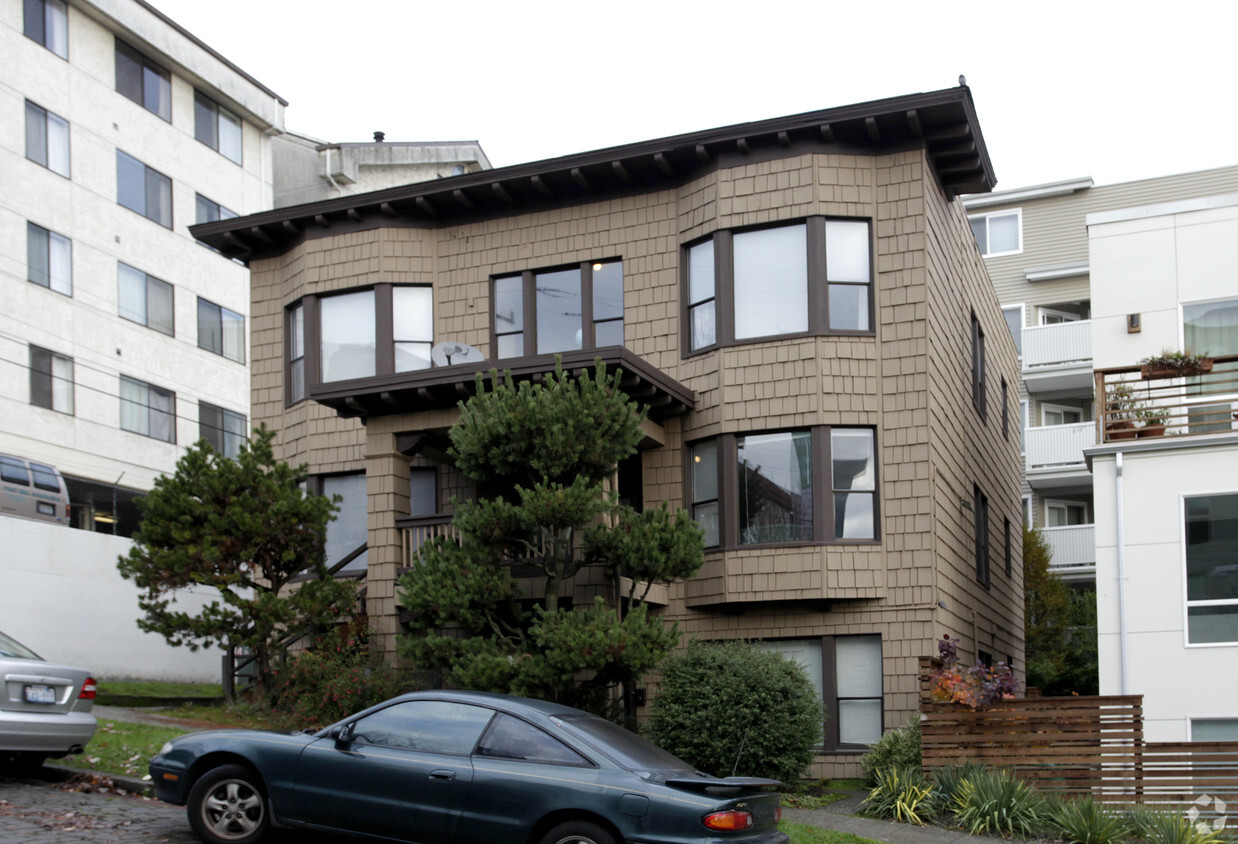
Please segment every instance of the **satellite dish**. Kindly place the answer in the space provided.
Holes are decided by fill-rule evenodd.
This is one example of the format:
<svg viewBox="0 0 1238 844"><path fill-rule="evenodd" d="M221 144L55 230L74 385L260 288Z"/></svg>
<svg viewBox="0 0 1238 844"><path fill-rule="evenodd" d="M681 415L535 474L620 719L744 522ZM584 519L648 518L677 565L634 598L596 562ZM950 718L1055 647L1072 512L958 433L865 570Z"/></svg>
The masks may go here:
<svg viewBox="0 0 1238 844"><path fill-rule="evenodd" d="M483 354L472 345L451 341L436 344L432 347L431 358L434 366L447 366L459 364L484 362L485 358Z"/></svg>

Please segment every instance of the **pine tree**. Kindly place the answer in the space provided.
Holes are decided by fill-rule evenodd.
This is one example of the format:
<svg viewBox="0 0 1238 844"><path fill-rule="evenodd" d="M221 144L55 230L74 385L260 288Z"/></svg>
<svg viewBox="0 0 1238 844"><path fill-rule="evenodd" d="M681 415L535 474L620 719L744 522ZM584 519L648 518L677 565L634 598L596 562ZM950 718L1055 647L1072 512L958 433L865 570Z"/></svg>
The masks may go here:
<svg viewBox="0 0 1238 844"><path fill-rule="evenodd" d="M450 433L456 467L480 484L476 500L456 504L454 521L460 541L440 537L421 548L416 566L401 580L401 604L412 614L411 631L399 648L421 668L439 669L450 684L550 699L601 711L616 684L628 690L679 642L678 628L650 615L645 600L651 585L691 576L703 562L703 534L684 510L672 514L665 505L639 513L604 492L604 482L641 441L644 413L619 388L620 372L609 373L599 360L594 371L574 377L560 368L540 383L520 382L492 371L488 380L478 375L476 396L461 405L461 417ZM591 565L608 573L613 599L609 608L600 596L590 606L569 606L567 600L573 577ZM534 569L541 588L526 597L512 573L513 564ZM621 578L629 578L631 587L620 595Z"/></svg>
<svg viewBox="0 0 1238 844"><path fill-rule="evenodd" d="M142 517L132 550L117 561L120 573L140 587L139 606L146 615L137 621L139 629L163 635L170 644L195 650L203 646L240 646L253 650L264 691L275 660L284 654L280 640L290 633L322 629L351 609L356 600L354 588L327 575L323 549L327 522L334 516L335 504L326 497L303 493L306 466L295 468L273 458L273 433L262 426L234 460L223 457L202 440L179 460L174 474L157 478L153 490L138 502ZM176 602L177 594L196 587L211 587L220 594L198 613L185 612Z"/></svg>

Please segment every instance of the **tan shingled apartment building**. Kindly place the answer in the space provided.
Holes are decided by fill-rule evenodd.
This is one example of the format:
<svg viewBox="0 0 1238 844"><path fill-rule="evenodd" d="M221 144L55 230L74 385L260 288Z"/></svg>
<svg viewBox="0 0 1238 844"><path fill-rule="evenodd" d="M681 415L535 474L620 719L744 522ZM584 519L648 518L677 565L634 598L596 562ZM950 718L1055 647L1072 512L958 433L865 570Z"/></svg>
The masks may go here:
<svg viewBox="0 0 1238 844"><path fill-rule="evenodd" d="M995 181L968 88L961 87L717 129L286 208L193 228L194 236L251 265L253 419L278 431L280 457L309 464L321 490L345 495L340 521L332 525L330 562L365 546L345 570L363 579L370 627L388 651L402 631L395 579L425 536L449 530L452 498L471 494L446 454L446 435L478 372L497 367L525 377L599 358L625 371L624 388L650 408L643 447L615 476L620 495L638 508L666 502L691 511L706 533L706 562L697 577L664 590L661 610L691 637L762 639L804 663L828 706L827 732L817 774L853 774L864 747L917 710L917 661L944 632L962 639L971 657L1011 660L1022 674L1023 651L1018 361L958 194L990 191ZM605 585L577 583L577 598L585 599Z"/></svg>

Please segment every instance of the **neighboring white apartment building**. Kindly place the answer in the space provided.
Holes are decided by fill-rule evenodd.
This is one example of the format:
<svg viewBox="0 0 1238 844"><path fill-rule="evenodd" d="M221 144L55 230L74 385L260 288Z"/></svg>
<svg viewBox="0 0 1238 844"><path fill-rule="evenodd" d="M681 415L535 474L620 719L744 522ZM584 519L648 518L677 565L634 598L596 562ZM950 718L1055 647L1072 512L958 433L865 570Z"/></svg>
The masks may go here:
<svg viewBox="0 0 1238 844"><path fill-rule="evenodd" d="M1092 338L1099 396L1096 406L1110 409L1099 426L1106 442L1087 450L1094 476L1100 687L1101 694L1143 694L1147 741L1238 740L1238 191L1224 194L1087 214L1092 282ZM1212 371L1197 373L1146 373L1134 364L1167 348L1210 354ZM1136 438L1130 438L1122 417L1136 416ZM1128 398L1114 393L1118 384L1130 389ZM1158 437L1154 423L1166 425Z"/></svg>
<svg viewBox="0 0 1238 844"><path fill-rule="evenodd" d="M0 151L5 181L0 208L0 451L56 465L68 480L75 526L128 536L136 522L134 498L174 466L186 447L203 438L232 454L249 431L249 270L193 240L187 229L195 223L271 208L273 201L271 137L283 131L285 101L141 0L3 0L0 4Z"/></svg>
<svg viewBox="0 0 1238 844"><path fill-rule="evenodd" d="M1096 567L1093 480L1082 451L1097 442L1094 410L1093 311L1097 281L1090 252L1086 219L1089 214L1238 190L1238 166L1100 186L1088 177L965 197L963 201L1021 357L1022 388L1020 394L1025 472L1023 495L1026 521L1039 528L1053 551L1053 569L1065 579L1081 585L1094 581Z"/></svg>

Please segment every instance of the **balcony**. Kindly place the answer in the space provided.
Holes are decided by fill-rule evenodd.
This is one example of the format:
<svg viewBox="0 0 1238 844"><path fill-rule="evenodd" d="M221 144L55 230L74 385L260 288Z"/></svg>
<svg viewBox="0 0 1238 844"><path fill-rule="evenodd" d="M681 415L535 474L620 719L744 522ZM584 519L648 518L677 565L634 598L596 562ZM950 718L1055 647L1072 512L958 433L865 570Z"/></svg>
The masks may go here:
<svg viewBox="0 0 1238 844"><path fill-rule="evenodd" d="M1023 328L1022 343L1022 376L1029 393L1061 392L1090 389L1092 385L1092 340L1090 319Z"/></svg>
<svg viewBox="0 0 1238 844"><path fill-rule="evenodd" d="M1025 430L1025 473L1030 486L1037 489L1051 488L1060 489L1089 489L1091 485L1091 476L1085 461L1083 450L1096 445L1096 425L1091 422L1033 427Z"/></svg>
<svg viewBox="0 0 1238 844"><path fill-rule="evenodd" d="M1127 440L1173 441L1180 438L1233 433L1238 430L1238 355L1224 355L1209 359L1201 368L1155 370L1149 367L1129 366L1095 371L1097 406L1102 409L1095 424L1096 432L1106 443Z"/></svg>
<svg viewBox="0 0 1238 844"><path fill-rule="evenodd" d="M1050 571L1067 581L1094 581L1096 572L1095 527L1091 524L1056 527L1045 527L1041 529L1041 534L1052 552Z"/></svg>

